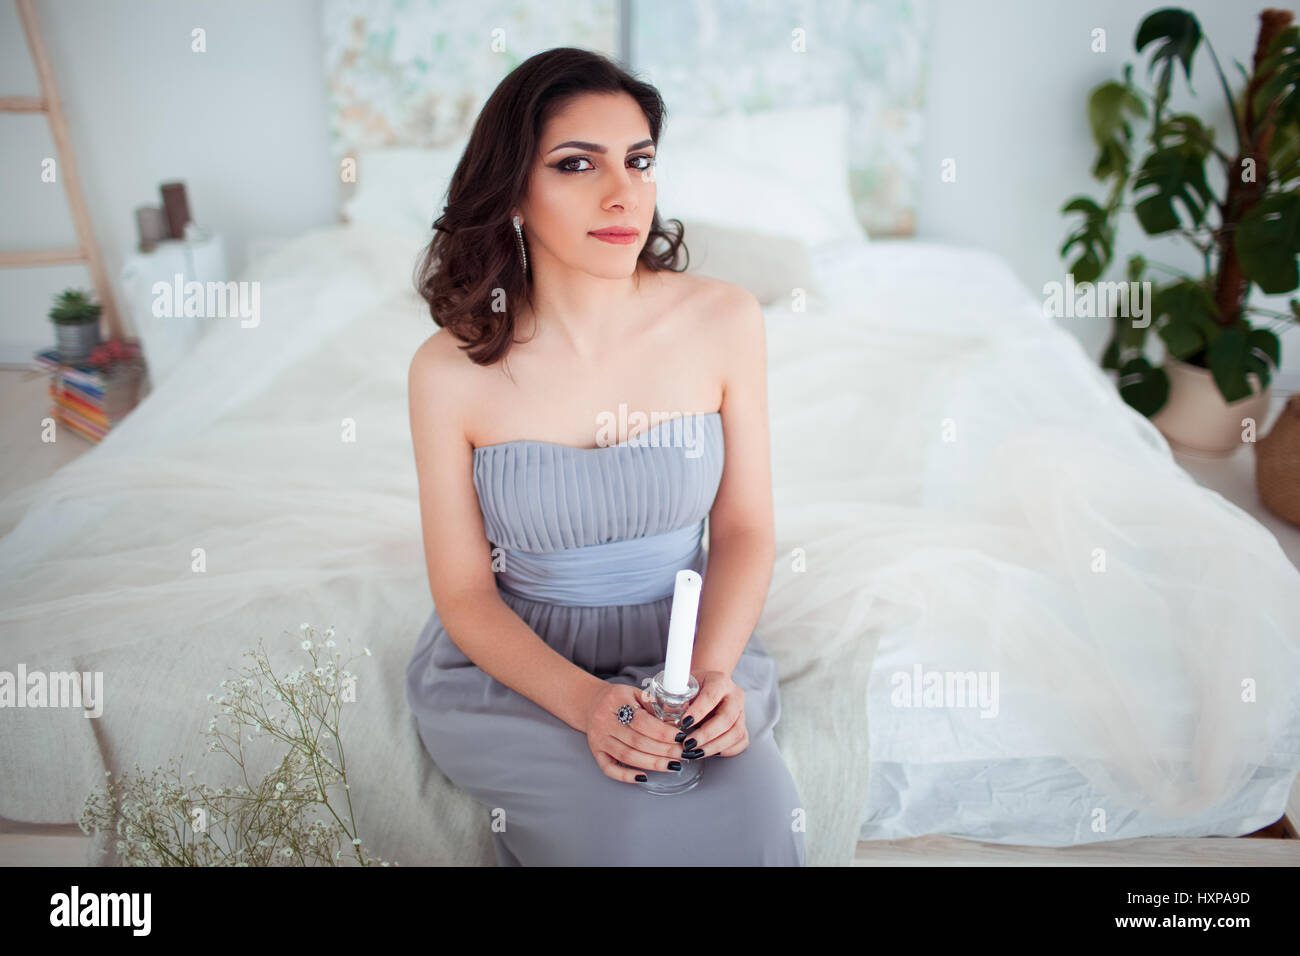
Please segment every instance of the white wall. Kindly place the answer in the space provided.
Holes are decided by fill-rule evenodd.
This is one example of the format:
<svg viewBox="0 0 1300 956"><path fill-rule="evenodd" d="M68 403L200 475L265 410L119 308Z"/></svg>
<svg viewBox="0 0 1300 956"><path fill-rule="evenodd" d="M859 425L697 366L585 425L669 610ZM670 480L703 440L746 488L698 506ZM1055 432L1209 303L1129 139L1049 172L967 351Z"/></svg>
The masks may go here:
<svg viewBox="0 0 1300 956"><path fill-rule="evenodd" d="M86 200L111 279L138 242L134 211L140 205L161 205L160 182L186 181L193 219L224 234L232 275L244 265L246 241L253 236L288 236L335 221L337 179L329 161L318 3L312 0L61 0L35 3L67 114ZM6 214L0 217L0 247L8 250L72 246L77 241L62 186L40 183L40 159L55 154L44 115L0 115L0 190ZM47 317L53 294L71 285L92 289L88 271L82 265L0 270L0 357L23 364L32 347L53 345L53 331ZM39 88L13 0L0 0L0 95L37 95ZM206 53L191 52L191 31L206 30Z"/></svg>
<svg viewBox="0 0 1300 956"><path fill-rule="evenodd" d="M290 235L334 222L338 184L328 153L318 2L314 0L60 0L38 5L74 138L88 204L112 276L136 244L135 207L160 202L158 183L175 178L187 182L194 219L225 234L232 272L243 268L249 238ZM1078 192L1103 199L1103 187L1088 174L1095 155L1086 122L1086 95L1099 81L1120 78L1125 60L1149 90L1133 41L1139 21L1161 3L1126 0L932 0L932 35L918 236L974 244L1003 255L1032 292L1065 274L1058 252L1068 230L1059 208ZM75 238L60 188L39 183L39 163L53 152L43 117L0 115L0 189L6 214L0 217L0 248L15 249L65 245ZM0 358L24 358L31 347L53 342L47 314L52 294L69 285L90 286L82 267L0 270ZM1211 0L1185 2L1198 16L1236 90L1240 81L1232 59L1250 64L1257 28L1255 9ZM0 95L33 94L38 90L11 0L0 1ZM1197 98L1190 98L1179 73L1172 105L1215 121L1221 146L1231 143L1222 92L1203 44L1192 69ZM1117 235L1118 259L1136 251L1194 274L1200 258L1181 239L1150 240L1126 214ZM1094 356L1100 354L1106 330L1098 320L1062 319ZM1283 367L1300 375L1300 334L1283 337ZM940 181L941 163L948 156L957 161L957 182ZM207 53L191 53L191 30L206 29ZM1107 53L1091 52L1092 29L1107 30ZM1286 296L1256 303L1284 310Z"/></svg>

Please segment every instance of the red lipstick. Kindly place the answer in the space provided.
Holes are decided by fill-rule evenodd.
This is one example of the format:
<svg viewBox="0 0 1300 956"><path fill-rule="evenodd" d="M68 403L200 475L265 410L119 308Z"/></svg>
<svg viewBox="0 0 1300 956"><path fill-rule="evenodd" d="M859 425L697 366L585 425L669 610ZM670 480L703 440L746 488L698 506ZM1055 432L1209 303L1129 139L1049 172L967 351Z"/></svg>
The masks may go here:
<svg viewBox="0 0 1300 956"><path fill-rule="evenodd" d="M639 230L626 227L610 227L589 232L589 235L606 242L617 244L630 244L636 241L639 235Z"/></svg>

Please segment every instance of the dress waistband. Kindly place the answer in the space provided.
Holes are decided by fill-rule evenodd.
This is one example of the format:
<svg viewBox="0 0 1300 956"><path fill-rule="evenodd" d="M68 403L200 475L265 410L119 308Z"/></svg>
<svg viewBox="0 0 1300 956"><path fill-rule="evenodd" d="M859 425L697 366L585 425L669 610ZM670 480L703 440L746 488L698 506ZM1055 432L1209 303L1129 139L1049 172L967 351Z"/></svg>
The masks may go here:
<svg viewBox="0 0 1300 956"><path fill-rule="evenodd" d="M499 552L493 548L498 588L506 593L527 599L549 603L589 607L597 606L643 604L669 597L674 593L677 572L685 567L702 573L706 556L702 546L704 524L702 520L670 532L602 544L541 553L533 553L503 548Z"/></svg>

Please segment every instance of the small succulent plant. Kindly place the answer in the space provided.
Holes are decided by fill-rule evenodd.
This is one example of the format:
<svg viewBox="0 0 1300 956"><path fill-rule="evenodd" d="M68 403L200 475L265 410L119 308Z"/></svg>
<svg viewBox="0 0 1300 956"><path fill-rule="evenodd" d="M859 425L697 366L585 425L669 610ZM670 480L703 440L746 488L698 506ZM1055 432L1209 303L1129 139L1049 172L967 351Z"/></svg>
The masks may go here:
<svg viewBox="0 0 1300 956"><path fill-rule="evenodd" d="M98 321L102 308L100 304L93 302L84 291L69 289L55 297L55 304L49 313L49 317L54 323L72 325L89 323Z"/></svg>

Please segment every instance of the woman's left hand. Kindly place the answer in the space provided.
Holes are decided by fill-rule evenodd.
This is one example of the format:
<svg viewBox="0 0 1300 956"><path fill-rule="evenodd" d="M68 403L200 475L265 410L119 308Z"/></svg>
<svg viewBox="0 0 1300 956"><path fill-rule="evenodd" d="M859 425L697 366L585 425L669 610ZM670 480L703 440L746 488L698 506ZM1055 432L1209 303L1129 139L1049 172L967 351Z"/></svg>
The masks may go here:
<svg viewBox="0 0 1300 956"><path fill-rule="evenodd" d="M745 691L722 671L691 671L701 689L686 710L683 725L687 716L693 718L690 725L679 727L682 744L694 739L693 749L703 749L703 758L716 755L735 756L744 751L750 743L746 725L744 707Z"/></svg>

